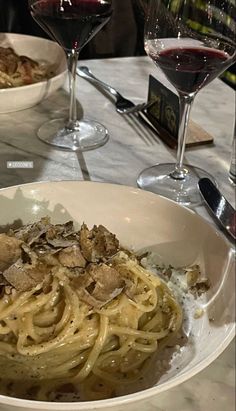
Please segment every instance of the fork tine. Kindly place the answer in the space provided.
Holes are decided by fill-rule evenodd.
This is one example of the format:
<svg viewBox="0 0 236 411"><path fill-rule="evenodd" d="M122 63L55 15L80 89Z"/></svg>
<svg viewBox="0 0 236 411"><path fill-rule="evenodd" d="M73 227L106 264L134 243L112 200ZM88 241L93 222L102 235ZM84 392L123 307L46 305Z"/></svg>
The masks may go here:
<svg viewBox="0 0 236 411"><path fill-rule="evenodd" d="M144 109L146 105L146 103L140 103L142 104L138 104L132 107L125 109L121 112L120 113L120 114L125 115L136 113Z"/></svg>
<svg viewBox="0 0 236 411"><path fill-rule="evenodd" d="M151 135L150 130L145 129L142 124L140 126L140 122L137 116L136 117L136 113L131 113L131 114L124 116L124 117L127 122L134 130L139 138L143 141L145 145L150 146L152 146L154 143Z"/></svg>
<svg viewBox="0 0 236 411"><path fill-rule="evenodd" d="M145 111L140 111L138 112L134 112L128 113L127 114L122 116L125 118L129 125L133 127L136 131L138 136L143 140L146 145L150 145L159 144L160 142L159 138L156 134L156 129L154 132L154 129L151 123L149 124L148 120L143 118L142 113L145 115Z"/></svg>
<svg viewBox="0 0 236 411"><path fill-rule="evenodd" d="M148 101L147 103L142 103L138 104L133 107L123 110L123 112L121 113L119 113L124 115L128 114L132 114L140 112L146 110L151 107L156 103L156 100L152 101Z"/></svg>
<svg viewBox="0 0 236 411"><path fill-rule="evenodd" d="M156 100L150 101L146 102L148 103L143 103L143 107L137 111L142 111L146 110L154 105L157 101L157 98Z"/></svg>

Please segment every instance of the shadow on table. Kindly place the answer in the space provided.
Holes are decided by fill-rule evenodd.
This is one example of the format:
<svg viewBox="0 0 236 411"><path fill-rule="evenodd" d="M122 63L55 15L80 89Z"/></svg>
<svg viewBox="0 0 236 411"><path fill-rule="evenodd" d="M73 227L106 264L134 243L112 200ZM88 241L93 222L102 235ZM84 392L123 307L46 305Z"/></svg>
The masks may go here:
<svg viewBox="0 0 236 411"><path fill-rule="evenodd" d="M0 188L3 187L21 184L44 179L45 175L45 170L53 169L53 176L50 176L50 172L46 175L46 179L72 179L75 168L80 169L84 180L90 180L89 172L82 152L77 152L73 163L70 158L71 152L66 150L55 148L39 140L37 136L37 131L40 126L49 120L63 117L67 118L69 109L69 94L64 90L59 90L50 97L31 109L0 115ZM78 117L83 118L83 108L77 100Z"/></svg>

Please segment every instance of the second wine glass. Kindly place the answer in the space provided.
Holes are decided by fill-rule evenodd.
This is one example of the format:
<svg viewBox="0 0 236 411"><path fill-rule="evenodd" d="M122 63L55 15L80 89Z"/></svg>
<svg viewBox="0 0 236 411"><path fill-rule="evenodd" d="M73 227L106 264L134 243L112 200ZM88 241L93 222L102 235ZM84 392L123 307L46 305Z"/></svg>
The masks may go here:
<svg viewBox="0 0 236 411"><path fill-rule="evenodd" d="M182 205L195 206L202 202L198 190L198 185L199 178L205 177L212 178L207 172L197 167L184 165L184 157L188 122L190 111L194 98L198 91L208 84L234 62L236 58L235 39L236 34L234 16L234 7L232 3L226 1L221 3L221 9L217 8L215 0L202 0L198 2L194 0L183 1L167 0L150 0L149 5L145 30L145 50L149 56L163 72L168 80L175 88L179 94L180 112L177 159L176 164L158 164L141 172L137 181L139 187L157 193L174 200ZM230 20L231 24L227 25Z"/></svg>
<svg viewBox="0 0 236 411"><path fill-rule="evenodd" d="M42 125L38 131L38 137L43 141L54 146L74 151L79 150L85 151L96 148L106 143L108 139L108 133L105 127L96 121L86 120L78 120L77 114L76 95L76 71L78 60L80 50L85 46L110 19L112 12L112 0L29 0L29 5L32 16L36 21L52 39L58 42L60 46L64 49L68 57L68 65L70 80L70 100L69 119L56 119L49 121Z"/></svg>

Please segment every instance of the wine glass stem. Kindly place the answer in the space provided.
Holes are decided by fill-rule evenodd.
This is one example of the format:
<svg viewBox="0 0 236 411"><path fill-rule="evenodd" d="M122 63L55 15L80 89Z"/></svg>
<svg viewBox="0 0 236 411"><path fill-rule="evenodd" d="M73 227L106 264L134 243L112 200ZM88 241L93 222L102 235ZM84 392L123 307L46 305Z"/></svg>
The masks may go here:
<svg viewBox="0 0 236 411"><path fill-rule="evenodd" d="M179 125L178 141L177 158L175 166L175 170L171 173L171 177L175 179L182 180L186 177L186 170L183 166L183 162L185 150L187 133L187 129L189 121L189 116L193 100L193 96L184 95L180 94L179 97L180 108Z"/></svg>
<svg viewBox="0 0 236 411"><path fill-rule="evenodd" d="M71 130L78 130L79 126L78 118L77 113L76 91L76 80L77 76L76 73L79 54L79 53L73 50L68 54L68 63L69 75L70 97L69 119L66 127Z"/></svg>

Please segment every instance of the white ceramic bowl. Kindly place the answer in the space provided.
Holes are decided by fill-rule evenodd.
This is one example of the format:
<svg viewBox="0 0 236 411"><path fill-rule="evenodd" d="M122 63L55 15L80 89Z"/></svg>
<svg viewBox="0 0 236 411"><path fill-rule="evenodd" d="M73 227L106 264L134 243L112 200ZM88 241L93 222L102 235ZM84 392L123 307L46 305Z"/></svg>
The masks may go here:
<svg viewBox="0 0 236 411"><path fill-rule="evenodd" d="M201 301L196 302L188 308L188 322L187 329L192 336L171 363L171 368L163 376L157 385L149 389L125 396L101 401L74 403L55 403L30 401L0 396L0 411L30 411L37 410L46 411L50 410L61 411L83 410L90 411L94 409L120 411L130 403L140 400L169 389L187 380L206 367L219 356L233 338L235 329L234 318L235 313L234 304L234 284L235 280L234 261L235 253L231 245L210 225L192 211L182 207L171 201L151 193L130 187L101 183L68 181L66 182L50 182L29 184L0 190L0 225L4 225L20 218L23 223L38 220L41 216L49 215L53 222L64 222L71 219L80 223L85 221L90 227L94 224L103 224L109 229L116 234L124 246L132 246L137 250L147 247L154 249L167 261L173 265L181 265L190 264L198 261L210 280L211 288ZM204 309L204 315L198 319L194 319L194 313L197 305ZM210 321L214 317L214 322Z"/></svg>
<svg viewBox="0 0 236 411"><path fill-rule="evenodd" d="M32 107L49 96L63 85L65 81L67 73L67 65L65 53L59 45L52 41L38 37L8 33L0 33L0 47L12 47L17 54L26 56L38 61L43 61L53 66L55 74L51 79L30 85L5 89L0 89L0 113L7 113L26 109Z"/></svg>

